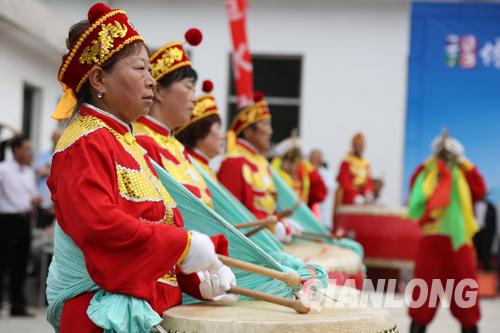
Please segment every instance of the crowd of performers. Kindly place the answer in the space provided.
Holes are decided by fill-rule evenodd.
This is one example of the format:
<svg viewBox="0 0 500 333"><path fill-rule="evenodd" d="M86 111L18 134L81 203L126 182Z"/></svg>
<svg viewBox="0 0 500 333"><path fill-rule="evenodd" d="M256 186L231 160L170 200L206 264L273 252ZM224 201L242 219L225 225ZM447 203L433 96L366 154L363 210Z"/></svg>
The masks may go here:
<svg viewBox="0 0 500 333"><path fill-rule="evenodd" d="M327 189L317 167L303 157L294 137L274 149L272 161L268 160L272 133L271 113L263 95L256 94L254 103L241 110L231 122L224 150L225 135L215 99L210 93L213 85L209 80L203 83L204 94L195 99L195 85L199 76L192 67L182 42L171 42L160 48L150 56L144 40L135 29L124 11L112 9L101 3L90 7L88 19L71 26L67 41L68 52L64 55L58 76L65 92L52 117L68 123L56 146L48 183L55 206L56 224L55 253L48 279L49 320L61 332L102 332L109 327L109 318L102 320L94 311L111 293L142 300L158 314L182 302L182 291L200 300L233 301L238 297L228 292L237 282L234 273L218 259L217 254L228 255L228 239L221 234L210 237L200 232L185 229L183 217L176 202L159 180L153 161L165 170L207 206L213 208L212 195L201 172L222 185L259 220L277 215L277 223L269 225L270 232L280 241L289 242L304 232L301 222L290 218L291 212L278 211L277 200L278 192L273 177L274 171L294 190L301 201L311 208L326 198ZM439 140L434 155L417 170L410 202L413 212L426 233L417 259L416 276L425 279L475 277L470 240L473 231L472 201L484 195L485 186L476 168L457 151L458 143L449 147ZM371 203L377 195L368 162L363 158L364 136L359 134L353 138L351 151L342 162L338 176L337 204ZM84 257L77 263L93 283L70 292L60 287L60 277L73 252ZM479 306L462 310L452 302L452 311L467 332L474 330L479 319ZM426 308L410 310L413 319L412 332L423 332L435 312ZM441 222L454 223L459 221L466 227L459 243L452 241L461 231L442 233ZM187 42L194 46L202 42L199 30L191 29L185 35ZM225 151L224 157L218 171L212 169L209 161ZM447 215L449 205L459 206Z"/></svg>

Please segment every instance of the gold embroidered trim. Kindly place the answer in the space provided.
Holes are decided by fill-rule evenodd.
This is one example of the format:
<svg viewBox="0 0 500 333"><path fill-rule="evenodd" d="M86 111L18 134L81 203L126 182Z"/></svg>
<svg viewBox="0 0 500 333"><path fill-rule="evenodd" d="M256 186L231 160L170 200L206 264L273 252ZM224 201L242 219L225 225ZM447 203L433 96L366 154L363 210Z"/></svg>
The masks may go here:
<svg viewBox="0 0 500 333"><path fill-rule="evenodd" d="M122 10L115 10L103 16L98 20L91 25L80 37L77 41L74 46L71 50L69 55L60 70L58 77L59 81L62 81L63 76L68 68L70 63L84 41L100 24L109 18L114 16L118 14L122 14L126 15L126 12Z"/></svg>
<svg viewBox="0 0 500 333"><path fill-rule="evenodd" d="M196 103L194 108L191 120L187 122L183 125L176 129L177 134L183 131L189 126L194 123L210 115L214 114L218 114L218 110L216 109L210 111L204 112L211 108L216 108L216 104L214 99L208 97Z"/></svg>
<svg viewBox="0 0 500 333"><path fill-rule="evenodd" d="M178 260L176 265L181 265L184 261L188 253L191 246L192 238L192 234L189 230L187 233L187 241L186 246Z"/></svg>
<svg viewBox="0 0 500 333"><path fill-rule="evenodd" d="M126 46L130 44L135 41L140 41L144 42L143 38L140 36L132 36L124 41L123 43L114 49L109 52L102 60L99 64L100 65L104 64L107 60L108 60L117 52L121 50ZM76 93L78 93L87 79L88 77L88 73L86 73L82 78L78 84L76 88Z"/></svg>
<svg viewBox="0 0 500 333"><path fill-rule="evenodd" d="M120 134L111 128L107 127L110 131L117 139L121 143L124 148L136 161L139 164L140 168L139 172L143 173L144 183L149 183L153 186L160 197L163 200L166 212L165 216L164 223L173 224L173 208L176 207L176 203L167 191L161 184L156 176L152 172L146 162L144 155L144 150L136 141L134 136L132 141L128 140L125 136ZM120 196L128 200L127 192L120 192ZM136 182L134 186L142 187L141 183ZM138 180L134 178L129 180L133 182ZM154 199L150 201L154 201Z"/></svg>
<svg viewBox="0 0 500 333"><path fill-rule="evenodd" d="M174 71L179 68L183 67L190 66L192 65L190 61L185 61L178 63L166 69L165 72L161 73L157 78L153 73L153 69L152 72L152 74L153 78L157 81L161 80L164 76Z"/></svg>
<svg viewBox="0 0 500 333"><path fill-rule="evenodd" d="M152 138L158 146L170 152L179 162L177 165L166 156L160 152L161 163L166 170L178 181L185 186L190 186L198 189L200 193L199 199L210 207L213 207L213 203L211 197L209 196L206 183L203 178L193 165L186 158L184 154L184 147L175 137L163 135L155 131L146 125L138 122L133 124L136 135L143 135Z"/></svg>
<svg viewBox="0 0 500 333"><path fill-rule="evenodd" d="M80 56L79 60L81 64L99 64L103 58L105 58L107 54L109 54L114 45L115 38L124 38L128 31L127 25L122 25L119 21L114 21L114 23L102 24L101 29L96 40L91 41L91 45L87 46L84 50Z"/></svg>
<svg viewBox="0 0 500 333"><path fill-rule="evenodd" d="M172 42L160 48L151 55L150 59L153 59L163 52L165 50L174 46L181 46L183 45L179 42Z"/></svg>
<svg viewBox="0 0 500 333"><path fill-rule="evenodd" d="M243 165L241 170L244 181L251 187L255 194L254 205L257 208L271 214L276 210L277 205L275 196L276 192L276 188L268 168L270 167L266 159L262 156L251 153L244 148L236 144L234 151L226 156L226 158L244 158L251 163L257 168L256 172L252 171L246 163Z"/></svg>
<svg viewBox="0 0 500 333"><path fill-rule="evenodd" d="M240 112L234 120L231 127L232 128L240 122L240 127L235 132L236 135L239 135L245 128L258 121L263 120L271 119L271 115L268 110L267 102L263 101L260 101L249 107Z"/></svg>
<svg viewBox="0 0 500 333"><path fill-rule="evenodd" d="M131 139L126 135L122 135L110 127L102 120L93 116L79 116L66 129L56 145L55 154L59 153L67 149L81 138L101 128L106 128L120 143L128 154L136 161L139 166L139 170L129 168L116 164L117 179L119 192L121 197L127 200L135 202L158 202L163 201L165 209L165 214L161 221L155 221L157 222L173 224L173 210L176 206L175 202L167 191L161 184L157 177L153 174L146 162L143 148L139 146L134 137L128 133Z"/></svg>
<svg viewBox="0 0 500 333"><path fill-rule="evenodd" d="M58 141L55 148L54 155L58 153L62 152L68 148L76 142L81 138L88 135L101 128L104 128L105 126L103 122L97 121L95 117L85 116L80 116L68 126L64 131L61 137Z"/></svg>

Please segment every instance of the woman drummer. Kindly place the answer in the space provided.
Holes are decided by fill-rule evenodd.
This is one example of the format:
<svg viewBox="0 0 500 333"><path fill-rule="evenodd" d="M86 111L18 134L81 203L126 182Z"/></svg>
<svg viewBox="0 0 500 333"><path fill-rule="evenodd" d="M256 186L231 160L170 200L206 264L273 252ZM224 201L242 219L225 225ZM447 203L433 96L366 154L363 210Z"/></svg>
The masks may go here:
<svg viewBox="0 0 500 333"><path fill-rule="evenodd" d="M202 85L202 89L205 94L199 97L196 101L192 116L190 120L176 130L176 137L186 148L190 157L195 160L202 169L215 180L217 180L216 173L209 167L209 161L222 152L224 145L224 135L221 125L221 120L214 97L211 93L214 84L209 80L205 80Z"/></svg>
<svg viewBox="0 0 500 333"><path fill-rule="evenodd" d="M152 68L151 73L158 84L155 89L155 98L154 103L149 114L138 119L134 124L134 128L139 144L145 148L152 159L159 164L198 198L209 206L213 207L210 193L204 180L192 164L185 148L174 136L175 130L188 121L192 114L195 102L194 89L197 78L197 73L192 67L181 42L172 42L160 48L150 58ZM202 36L200 31L196 29L189 29L185 35L186 41L193 46L197 45L201 42Z"/></svg>
<svg viewBox="0 0 500 333"><path fill-rule="evenodd" d="M100 2L90 8L87 19L71 27L67 41L69 51L63 58L58 77L64 88L64 94L53 116L60 120L73 118L57 144L48 183L55 206L55 213L59 229L84 256L84 264L73 271L85 270L98 288L108 293L123 295L146 301L159 315L171 307L181 303L181 290L201 299L199 277L193 273L204 270L217 271L222 265L216 256L213 243L208 236L184 230L182 218L173 200L160 183L132 134L131 123L148 112L153 102L155 80L151 77L149 59L143 40L133 27L124 11L111 9ZM51 311L48 317L60 332L104 332L89 318L88 305L94 301L95 288L82 289L77 295L64 299L62 310L52 318ZM70 264L67 258L71 253L62 251L56 237L55 252L48 282L48 290L57 290L64 281L56 274L62 269L53 263ZM216 247L221 252L227 252L227 241L220 237ZM49 303L59 301L69 292L61 289L60 294L49 298ZM225 292L212 285L212 297Z"/></svg>

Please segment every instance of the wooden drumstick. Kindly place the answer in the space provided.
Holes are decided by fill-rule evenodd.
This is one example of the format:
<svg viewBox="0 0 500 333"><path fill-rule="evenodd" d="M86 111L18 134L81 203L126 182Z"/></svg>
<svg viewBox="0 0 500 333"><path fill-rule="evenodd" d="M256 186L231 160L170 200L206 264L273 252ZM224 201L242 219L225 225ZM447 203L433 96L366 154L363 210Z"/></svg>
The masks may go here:
<svg viewBox="0 0 500 333"><path fill-rule="evenodd" d="M299 287L301 284L301 278L297 273L293 272L282 272L272 269L250 263L225 256L221 255L218 255L219 260L224 264L229 267L245 271L251 273L259 275L264 276L282 281L289 286L294 287Z"/></svg>
<svg viewBox="0 0 500 333"><path fill-rule="evenodd" d="M302 232L302 236L303 235L307 237L307 236L320 238L327 239L335 239L337 238L332 235L323 234L311 232Z"/></svg>
<svg viewBox="0 0 500 333"><path fill-rule="evenodd" d="M249 289L237 286L232 286L228 292L231 293L253 298L259 300L265 301L271 303L280 305L294 309L297 313L304 314L309 313L311 309L307 307L299 300L294 300L281 297Z"/></svg>
<svg viewBox="0 0 500 333"><path fill-rule="evenodd" d="M268 227L265 225L261 225L246 233L245 234L246 237L250 237L257 233L258 232Z"/></svg>
<svg viewBox="0 0 500 333"><path fill-rule="evenodd" d="M300 235L295 235L294 233L293 237L295 238L308 240L317 242L322 243L324 243L324 239L317 236L308 235L304 234Z"/></svg>
<svg viewBox="0 0 500 333"><path fill-rule="evenodd" d="M295 211L297 209L301 206L302 202L303 201L297 200L293 206L289 209L287 209L277 214L278 218L285 218L292 215Z"/></svg>
<svg viewBox="0 0 500 333"><path fill-rule="evenodd" d="M159 324L154 326L153 327L151 331L153 333L168 333L168 331L167 331Z"/></svg>
<svg viewBox="0 0 500 333"><path fill-rule="evenodd" d="M247 228L245 227L262 226L268 226L273 225L277 223L277 218L274 216L270 216L265 219L251 222L235 224L233 226L238 229Z"/></svg>

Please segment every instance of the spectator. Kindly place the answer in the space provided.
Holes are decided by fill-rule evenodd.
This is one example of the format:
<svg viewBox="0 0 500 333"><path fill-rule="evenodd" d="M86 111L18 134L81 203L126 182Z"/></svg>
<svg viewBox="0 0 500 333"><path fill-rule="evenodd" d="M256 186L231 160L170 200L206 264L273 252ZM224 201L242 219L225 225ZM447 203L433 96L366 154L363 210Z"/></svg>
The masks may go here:
<svg viewBox="0 0 500 333"><path fill-rule="evenodd" d="M12 137L20 134L18 130L5 123L0 123L0 161L3 161L5 158L5 150ZM7 129L10 135L5 135L4 133L6 132L5 129Z"/></svg>
<svg viewBox="0 0 500 333"><path fill-rule="evenodd" d="M3 280L5 273L9 271L10 309L11 316L31 316L26 310L26 303L24 291L27 264L30 250L31 238L31 228L30 224L33 213L33 207L39 204L41 200L37 190L34 171L30 166L32 157L30 140L22 136L13 137L11 144L13 159L0 163L0 222L2 229L0 236L0 283L0 299L3 299Z"/></svg>
<svg viewBox="0 0 500 333"><path fill-rule="evenodd" d="M485 199L476 202L474 208L476 217L480 230L474 237L473 241L476 249L476 253L480 267L481 268L487 271L491 271L493 269L492 264L492 251L493 241L496 234L497 223L496 218L497 220L496 208L492 203L485 198Z"/></svg>

